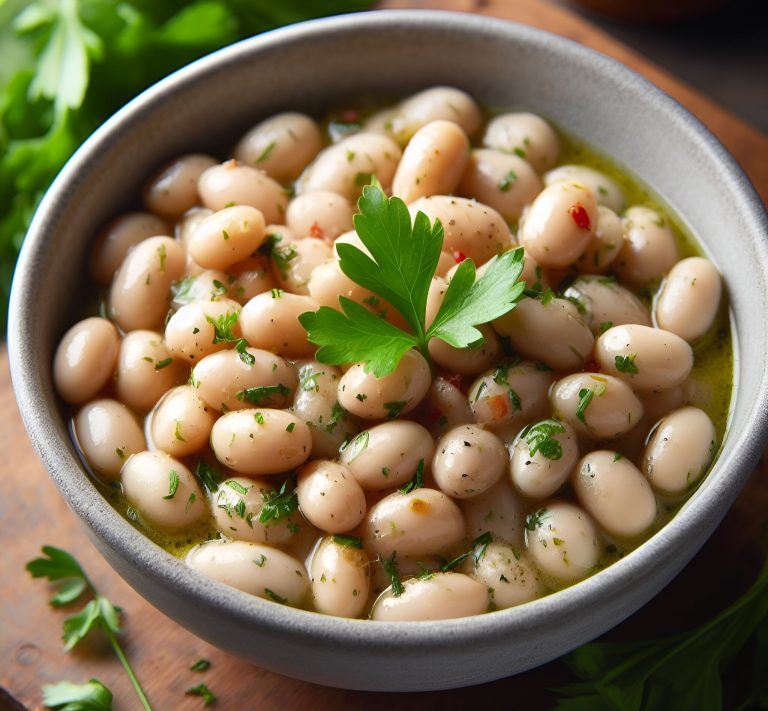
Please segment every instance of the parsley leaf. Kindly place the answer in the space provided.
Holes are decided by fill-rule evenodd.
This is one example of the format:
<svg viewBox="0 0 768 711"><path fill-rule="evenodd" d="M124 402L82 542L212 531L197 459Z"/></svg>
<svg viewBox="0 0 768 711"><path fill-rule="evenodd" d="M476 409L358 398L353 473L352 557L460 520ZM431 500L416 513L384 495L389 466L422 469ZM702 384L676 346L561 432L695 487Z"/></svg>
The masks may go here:
<svg viewBox="0 0 768 711"><path fill-rule="evenodd" d="M332 537L333 542L340 545L358 549L363 549L363 543L361 537L338 534L334 534Z"/></svg>
<svg viewBox="0 0 768 711"><path fill-rule="evenodd" d="M554 436L565 432L565 429L559 421L555 419L549 419L530 426L523 430L523 435L529 448L529 453L532 458L537 452L541 452L542 456L551 460L559 460L562 456L562 445Z"/></svg>
<svg viewBox="0 0 768 711"><path fill-rule="evenodd" d="M113 695L109 689L96 679L90 679L87 683L80 685L65 681L54 684L47 684L42 687L44 707L65 711L112 711Z"/></svg>
<svg viewBox="0 0 768 711"><path fill-rule="evenodd" d="M499 317L514 307L524 290L524 282L517 283L523 269L523 249L513 250L497 257L478 281L472 260L463 260L446 291L442 304L430 327L426 328L426 302L430 284L440 257L443 238L443 227L437 220L433 226L423 213L418 213L412 224L404 202L396 197L388 199L379 184L365 187L358 204L360 212L354 217L355 228L370 256L352 245L337 244L341 270L352 280L388 301L404 318L412 331L406 332L372 314L362 306L344 297L338 297L342 311L327 307L300 315L299 320L308 333L310 341L320 347L316 356L319 361L331 364L363 362L367 371L380 378L393 371L406 351L415 346L430 363L427 344L431 338L439 338L458 348L481 345L484 339L481 332L474 327Z"/></svg>
<svg viewBox="0 0 768 711"><path fill-rule="evenodd" d="M221 483L222 478L218 471L211 466L206 461L199 459L196 464L194 474L201 486L208 489L212 493L216 493Z"/></svg>
<svg viewBox="0 0 768 711"><path fill-rule="evenodd" d="M259 522L268 525L281 519L290 516L298 510L298 498L295 490L287 491L287 481L282 484L279 490L275 491L262 492L263 504L259 514Z"/></svg>
<svg viewBox="0 0 768 711"><path fill-rule="evenodd" d="M194 687L189 688L184 691L186 695L202 697L204 706L212 705L217 701L217 697L203 682Z"/></svg>
<svg viewBox="0 0 768 711"><path fill-rule="evenodd" d="M383 559L380 554L377 558L377 560L382 566L389 577L393 595L394 597L398 597L404 593L405 589L400 579L399 573L396 562L397 551L394 551L390 557L386 559Z"/></svg>
<svg viewBox="0 0 768 711"><path fill-rule="evenodd" d="M416 489L423 487L423 474L425 463L424 459L420 459L417 465L414 477L413 479L400 488L400 490L404 495Z"/></svg>
<svg viewBox="0 0 768 711"><path fill-rule="evenodd" d="M618 371L622 373L633 374L637 374L640 372L635 363L636 353L628 356L623 356L619 355L615 356L615 366Z"/></svg>
<svg viewBox="0 0 768 711"><path fill-rule="evenodd" d="M270 403L277 402L272 396L277 395L284 397L290 396L290 389L282 384L277 384L270 386L259 386L237 391L236 396L237 400L242 401L244 400L257 405L264 404L263 399L268 399Z"/></svg>
<svg viewBox="0 0 768 711"><path fill-rule="evenodd" d="M493 540L491 533L487 531L482 534L473 540L470 549L448 562L441 566L441 572L448 572L458 567L468 558L472 556L476 566L485 554L488 547Z"/></svg>

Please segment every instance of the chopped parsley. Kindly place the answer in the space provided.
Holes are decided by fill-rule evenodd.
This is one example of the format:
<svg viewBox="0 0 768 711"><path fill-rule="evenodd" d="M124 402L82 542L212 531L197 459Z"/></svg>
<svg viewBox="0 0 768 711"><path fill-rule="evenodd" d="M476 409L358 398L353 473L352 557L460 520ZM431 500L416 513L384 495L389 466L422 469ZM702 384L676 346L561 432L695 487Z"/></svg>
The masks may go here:
<svg viewBox="0 0 768 711"><path fill-rule="evenodd" d="M154 368L156 370L160 370L170 365L173 361L173 357L169 357L155 363Z"/></svg>
<svg viewBox="0 0 768 711"><path fill-rule="evenodd" d="M404 495L416 489L423 487L423 474L425 463L424 459L420 459L417 465L413 479L400 488L400 490Z"/></svg>
<svg viewBox="0 0 768 711"><path fill-rule="evenodd" d="M211 666L211 662L206 659L200 659L190 666L190 671L202 672L208 670Z"/></svg>
<svg viewBox="0 0 768 711"><path fill-rule="evenodd" d="M602 396L606 390L606 385L603 383L599 383L594 389L582 388L578 392L579 400L575 414L578 420L585 424L585 413L595 395Z"/></svg>
<svg viewBox="0 0 768 711"><path fill-rule="evenodd" d="M169 493L161 498L168 500L173 499L177 492L179 484L180 479L178 474L175 469L170 469L168 473L169 479Z"/></svg>
<svg viewBox="0 0 768 711"><path fill-rule="evenodd" d="M236 398L240 401L247 401L256 405L260 405L265 398L270 398L275 395L278 395L286 397L290 395L290 389L282 384L267 386L261 386L243 389L236 392Z"/></svg>
<svg viewBox="0 0 768 711"><path fill-rule="evenodd" d="M461 554L452 560L444 564L441 568L441 572L448 572L458 567L468 558L472 556L476 567L485 554L489 545L493 542L492 534L487 531L482 534L473 540L469 550Z"/></svg>
<svg viewBox="0 0 768 711"><path fill-rule="evenodd" d="M212 493L217 493L221 482L221 476L216 470L203 460L199 459L196 464L194 474L201 486Z"/></svg>
<svg viewBox="0 0 768 711"><path fill-rule="evenodd" d="M277 522L284 518L288 517L298 510L298 498L295 489L290 491L287 490L288 481L284 481L279 490L265 491L261 491L263 502L258 519L260 523L267 525Z"/></svg>
<svg viewBox="0 0 768 711"><path fill-rule="evenodd" d="M525 428L522 433L529 448L531 458L539 451L543 457L552 460L557 460L561 459L563 453L561 444L554 436L558 434L564 433L565 429L561 423L555 419L548 419Z"/></svg>
<svg viewBox="0 0 768 711"><path fill-rule="evenodd" d="M362 540L360 537L338 534L332 536L333 542L343 546L359 549L363 548Z"/></svg>
<svg viewBox="0 0 768 711"><path fill-rule="evenodd" d="M217 697L203 682L194 687L189 688L184 691L186 695L202 697L205 706L213 705L217 701Z"/></svg>
<svg viewBox="0 0 768 711"><path fill-rule="evenodd" d="M379 555L376 560L381 564L384 570L389 577L393 595L394 597L398 597L404 593L405 589L400 579L396 561L397 552L395 550L390 557L386 559L384 559Z"/></svg>
<svg viewBox="0 0 768 711"><path fill-rule="evenodd" d="M518 178L518 177L514 170L509 170L500 181L498 185L498 189L502 192L508 192L513 184Z"/></svg>
<svg viewBox="0 0 768 711"><path fill-rule="evenodd" d="M397 417L401 412L407 404L407 401L393 401L384 403L384 407L387 411L386 419L393 419Z"/></svg>
<svg viewBox="0 0 768 711"><path fill-rule="evenodd" d="M627 374L637 374L640 372L635 363L636 353L628 356L623 356L619 355L615 356L615 367L619 372Z"/></svg>
<svg viewBox="0 0 768 711"><path fill-rule="evenodd" d="M288 599L276 593L272 590L268 588L264 588L264 592L267 597L273 601L282 604L286 604L288 601Z"/></svg>

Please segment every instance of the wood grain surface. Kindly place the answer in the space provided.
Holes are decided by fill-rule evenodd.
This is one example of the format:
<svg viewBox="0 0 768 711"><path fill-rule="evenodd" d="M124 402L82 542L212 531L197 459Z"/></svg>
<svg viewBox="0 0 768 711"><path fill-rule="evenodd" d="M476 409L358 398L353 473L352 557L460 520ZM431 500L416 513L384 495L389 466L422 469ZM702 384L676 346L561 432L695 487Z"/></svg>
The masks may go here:
<svg viewBox="0 0 768 711"><path fill-rule="evenodd" d="M250 666L194 637L149 605L111 570L87 539L75 517L59 495L28 442L12 391L5 347L0 348L0 530L4 547L0 567L0 709L40 708L40 685L65 679L80 683L96 676L115 693L115 711L139 708L128 680L103 639L89 640L71 653L62 652L61 624L68 611L48 607L49 590L44 582L32 580L24 569L26 562L38 555L41 544L57 545L75 553L99 589L125 611L123 643L156 711L201 709L202 699L184 696L184 690L203 681L219 696L218 709L302 709L306 711L325 709L428 709L462 708L495 702L525 710L551 708L553 697L548 689L569 678L561 663L555 662L528 673L471 689L399 695L345 691L296 681ZM686 629L705 620L732 601L752 580L761 557L760 540L768 507L768 468L764 460L724 522L687 569L656 599L609 634L614 639L635 639ZM578 17L543 0L385 0L381 8L443 8L499 16L554 31L613 56L644 74L688 107L724 142L747 172L765 201L768 197L768 139L764 135ZM203 674L188 669L199 658L210 659L213 667Z"/></svg>

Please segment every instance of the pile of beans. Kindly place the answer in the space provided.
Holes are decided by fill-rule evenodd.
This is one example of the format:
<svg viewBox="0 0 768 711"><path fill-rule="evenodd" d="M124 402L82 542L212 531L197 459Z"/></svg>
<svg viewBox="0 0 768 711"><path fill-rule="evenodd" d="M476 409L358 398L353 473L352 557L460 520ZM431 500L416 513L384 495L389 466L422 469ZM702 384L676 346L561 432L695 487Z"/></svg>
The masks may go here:
<svg viewBox="0 0 768 711"><path fill-rule="evenodd" d="M720 274L708 260L681 256L678 237L664 214L647 204L629 205L621 182L590 166L560 163L561 138L545 120L530 113L503 113L486 122L474 99L458 89L438 86L364 118L346 111L325 126L298 112L272 116L246 133L223 164L202 153L180 156L148 179L143 195L145 210L119 216L100 233L91 252L90 273L107 290L105 313L76 323L62 338L53 365L56 390L73 407L73 432L92 475L121 491L120 506L139 527L195 542L184 558L190 567L254 595L332 615L393 621L461 617L520 604L583 579L644 540L662 525L670 502L680 502L706 472L719 445L715 426L696 398L694 348L722 322ZM365 249L352 227L356 199L374 174L386 191L445 227L443 252L429 291L427 320L434 317L458 262L470 257L479 268L518 244L525 249L526 296L509 314L482 326L484 345L460 350L435 339L429 345L432 366L416 350L408 352L392 373L378 380L359 363L340 368L319 363L297 316L347 297L402 327L398 312L342 273L334 245L343 242ZM651 307L638 296L649 286L657 291Z"/></svg>

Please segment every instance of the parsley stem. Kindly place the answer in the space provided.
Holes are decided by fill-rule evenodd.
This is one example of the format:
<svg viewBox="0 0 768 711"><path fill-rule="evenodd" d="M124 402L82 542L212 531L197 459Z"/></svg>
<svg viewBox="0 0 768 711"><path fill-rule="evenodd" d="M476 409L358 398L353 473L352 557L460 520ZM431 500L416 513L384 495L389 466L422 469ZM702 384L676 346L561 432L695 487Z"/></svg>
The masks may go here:
<svg viewBox="0 0 768 711"><path fill-rule="evenodd" d="M110 630L103 626L104 631L112 648L126 672L145 711L152 711L152 708L141 685L132 668L123 650L114 633Z"/></svg>

